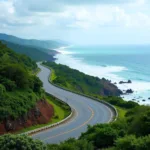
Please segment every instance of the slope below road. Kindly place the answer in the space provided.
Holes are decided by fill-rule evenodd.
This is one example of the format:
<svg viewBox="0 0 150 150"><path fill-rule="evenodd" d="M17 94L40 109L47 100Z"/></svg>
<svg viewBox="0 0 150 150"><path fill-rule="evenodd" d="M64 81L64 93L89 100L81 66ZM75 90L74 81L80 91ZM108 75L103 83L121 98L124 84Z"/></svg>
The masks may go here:
<svg viewBox="0 0 150 150"><path fill-rule="evenodd" d="M72 137L76 138L80 136L83 131L84 133L87 129L87 124L93 125L99 123L103 123L110 122L114 116L112 109L110 108L106 105L100 102L92 100L92 99L64 90L55 86L50 83L49 83L48 79L50 74L51 73L49 69L39 64L38 65L41 70L41 71L38 75L38 76L41 80L43 82L43 86L46 92L53 95L59 99L66 102L73 108L76 110L76 114L73 119L72 119L66 123L58 126L54 128L43 131L32 136L35 139L39 139L45 142L46 143L58 143L68 139Z"/></svg>

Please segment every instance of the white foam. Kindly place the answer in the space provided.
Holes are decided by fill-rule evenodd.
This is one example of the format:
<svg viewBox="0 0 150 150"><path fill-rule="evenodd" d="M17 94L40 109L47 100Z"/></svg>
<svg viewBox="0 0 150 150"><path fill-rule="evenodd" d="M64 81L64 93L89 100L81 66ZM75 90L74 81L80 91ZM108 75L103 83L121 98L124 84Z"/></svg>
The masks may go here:
<svg viewBox="0 0 150 150"><path fill-rule="evenodd" d="M60 53L64 55L73 54L75 53L73 52L65 50L67 49L73 46L74 45L69 45L71 46L63 46L59 48L55 49L53 49Z"/></svg>
<svg viewBox="0 0 150 150"><path fill-rule="evenodd" d="M96 76L101 78L104 77L111 80L113 79L114 82L114 80L116 81L124 79L122 78L121 78L118 76L114 74L111 74L115 72L119 72L127 69L125 67L117 66L106 66L108 67L97 66L85 64L82 60L83 59L76 59L69 55L66 55L58 54L55 56L56 60L57 58L56 63L59 63L64 64L74 69L76 69L89 75Z"/></svg>
<svg viewBox="0 0 150 150"><path fill-rule="evenodd" d="M83 59L77 59L73 57L70 55L66 55L66 53L60 53L62 54L58 54L54 57L57 59L56 62L57 63L63 64L68 66L71 68L76 69L84 73L89 75L94 76L101 78L103 78L103 77L112 81L112 83L116 82L119 89L124 90L131 89L135 91L134 94L126 95L124 96L125 100L131 100L135 98L139 98L138 101L141 104L150 104L150 100L148 100L148 97L150 97L150 82L134 81L133 80L131 84L119 84L120 81L125 81L128 79L123 78L118 75L117 75L114 73L121 72L126 70L128 69L123 66L107 66L105 67L101 66L91 65L84 63ZM138 97L142 95L142 97L140 98ZM143 101L144 98L147 101ZM144 96L143 94L144 92ZM149 92L149 96L148 94Z"/></svg>

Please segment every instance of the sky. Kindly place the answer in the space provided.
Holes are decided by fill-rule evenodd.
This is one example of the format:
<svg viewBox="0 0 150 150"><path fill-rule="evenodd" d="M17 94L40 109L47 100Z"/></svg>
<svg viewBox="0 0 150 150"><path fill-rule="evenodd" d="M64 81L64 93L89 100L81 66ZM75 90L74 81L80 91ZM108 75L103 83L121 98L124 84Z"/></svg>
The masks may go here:
<svg viewBox="0 0 150 150"><path fill-rule="evenodd" d="M24 38L31 39L58 39L66 41L72 44L85 45L114 44L150 44L150 0L0 0L0 32L17 36Z"/></svg>

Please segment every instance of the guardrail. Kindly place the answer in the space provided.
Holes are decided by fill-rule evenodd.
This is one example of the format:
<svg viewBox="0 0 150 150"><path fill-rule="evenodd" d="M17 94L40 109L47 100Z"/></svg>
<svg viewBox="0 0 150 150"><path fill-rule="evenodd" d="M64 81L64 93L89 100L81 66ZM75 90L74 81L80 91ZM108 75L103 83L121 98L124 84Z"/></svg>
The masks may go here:
<svg viewBox="0 0 150 150"><path fill-rule="evenodd" d="M104 104L112 110L114 118L113 117L111 121L116 121L118 117L118 113L116 108L114 106L107 102L103 100L98 99L91 96L86 95L81 93L75 92L77 91L72 91L66 88L59 86L55 84L51 81L50 76L48 76L48 81L54 86L59 88L70 92L76 94L86 97L99 102ZM51 68L45 65L41 64L43 66L51 70L53 70Z"/></svg>

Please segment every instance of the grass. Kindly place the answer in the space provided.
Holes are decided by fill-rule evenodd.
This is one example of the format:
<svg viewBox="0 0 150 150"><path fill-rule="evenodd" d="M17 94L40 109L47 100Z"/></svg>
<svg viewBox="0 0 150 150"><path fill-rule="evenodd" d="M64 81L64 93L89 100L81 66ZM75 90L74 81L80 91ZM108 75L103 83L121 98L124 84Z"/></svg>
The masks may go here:
<svg viewBox="0 0 150 150"><path fill-rule="evenodd" d="M48 103L52 105L54 109L54 115L51 121L51 123L55 123L60 121L64 119L66 116L65 115L65 111L67 110L65 110L56 104L55 104L53 100L50 100L50 98L48 98Z"/></svg>
<svg viewBox="0 0 150 150"><path fill-rule="evenodd" d="M118 106L115 106L116 110L117 108L118 114L118 120L124 119L125 117L125 115L127 111L127 109L122 108Z"/></svg>
<svg viewBox="0 0 150 150"><path fill-rule="evenodd" d="M39 128L49 125L56 123L62 120L68 116L71 112L71 110L67 108L66 110L65 107L61 107L66 104L61 104L63 103L56 101L58 100L54 100L52 96L47 96L47 99L48 103L52 105L54 109L54 114L53 118L51 118L49 122L46 124L42 124L36 125L26 128L23 129L17 132L16 133L18 134L26 132ZM70 108L69 105L68 107Z"/></svg>
<svg viewBox="0 0 150 150"><path fill-rule="evenodd" d="M51 72L51 74L50 78L49 78L51 82L56 79L57 76L56 75L54 69L50 68Z"/></svg>

